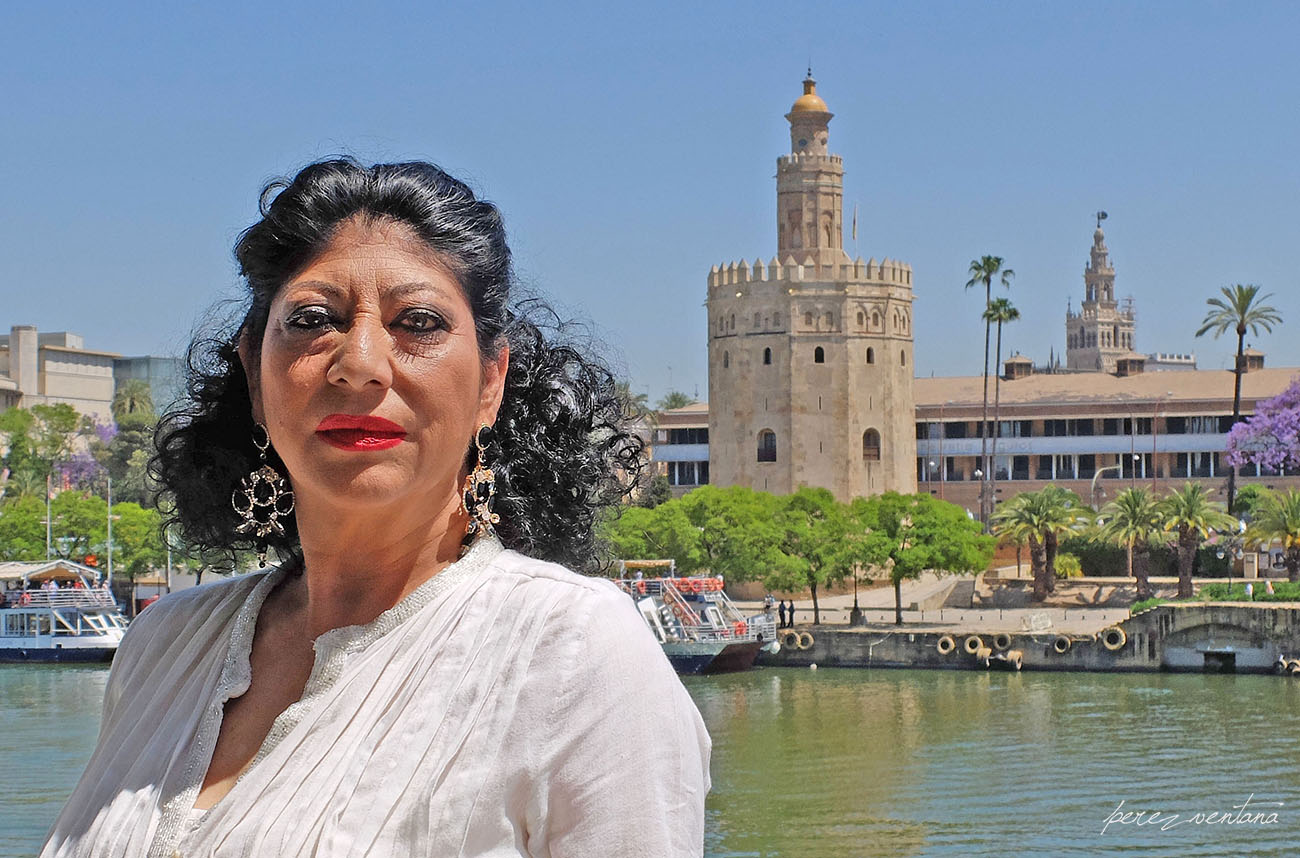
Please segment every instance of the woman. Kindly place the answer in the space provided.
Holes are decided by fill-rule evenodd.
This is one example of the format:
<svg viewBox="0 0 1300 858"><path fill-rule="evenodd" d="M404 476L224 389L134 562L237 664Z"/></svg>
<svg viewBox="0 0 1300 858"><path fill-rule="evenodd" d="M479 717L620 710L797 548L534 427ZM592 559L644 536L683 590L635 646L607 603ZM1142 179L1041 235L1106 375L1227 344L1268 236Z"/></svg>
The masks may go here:
<svg viewBox="0 0 1300 858"><path fill-rule="evenodd" d="M622 430L623 410L609 373L568 346L546 343L537 327L508 306L512 272L499 212L428 163L364 166L336 159L314 165L263 192L262 219L242 235L235 251L252 297L239 330L209 349L192 349L191 405L161 421L155 467L188 542L206 550L272 549L287 559L279 567L174 594L140 614L122 644L109 679L98 747L50 836L43 856L672 856L701 854L710 744L699 715L627 597L611 583L570 572L592 566L595 514L622 495L639 469L640 444Z"/></svg>

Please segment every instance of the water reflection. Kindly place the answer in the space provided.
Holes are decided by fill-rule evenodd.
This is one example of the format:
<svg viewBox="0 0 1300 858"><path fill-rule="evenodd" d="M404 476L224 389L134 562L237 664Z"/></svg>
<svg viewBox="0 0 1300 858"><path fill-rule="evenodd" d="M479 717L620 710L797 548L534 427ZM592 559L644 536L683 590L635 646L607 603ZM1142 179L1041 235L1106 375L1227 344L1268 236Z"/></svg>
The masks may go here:
<svg viewBox="0 0 1300 858"><path fill-rule="evenodd" d="M862 857L905 856L1172 854L1187 855L1289 855L1300 828L1300 728L1292 722L1300 684L1268 677L769 669L721 677L690 678L687 683L714 737L713 791L708 801L708 856ZM1099 833L1117 805L1172 815L1231 811L1253 792L1257 802L1283 802L1275 826L1180 823L1162 831L1117 825Z"/></svg>

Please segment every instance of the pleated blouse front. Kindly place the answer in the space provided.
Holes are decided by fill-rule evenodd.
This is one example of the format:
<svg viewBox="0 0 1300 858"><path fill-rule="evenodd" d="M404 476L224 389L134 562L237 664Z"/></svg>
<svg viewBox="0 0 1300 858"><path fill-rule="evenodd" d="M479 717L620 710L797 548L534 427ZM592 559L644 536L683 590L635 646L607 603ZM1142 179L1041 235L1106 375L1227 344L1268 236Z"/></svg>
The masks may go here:
<svg viewBox="0 0 1300 858"><path fill-rule="evenodd" d="M111 669L98 745L80 781L52 829L41 858L169 858L180 856L657 856L701 855L710 742L698 712L629 599L608 581L594 580L483 541L371 623L332 630L315 640L315 662L301 699L279 716L249 769L222 800L200 816L191 811L216 743L224 702L247 691L252 640L260 605L285 573L280 568L176 593L154 604L133 622Z"/></svg>

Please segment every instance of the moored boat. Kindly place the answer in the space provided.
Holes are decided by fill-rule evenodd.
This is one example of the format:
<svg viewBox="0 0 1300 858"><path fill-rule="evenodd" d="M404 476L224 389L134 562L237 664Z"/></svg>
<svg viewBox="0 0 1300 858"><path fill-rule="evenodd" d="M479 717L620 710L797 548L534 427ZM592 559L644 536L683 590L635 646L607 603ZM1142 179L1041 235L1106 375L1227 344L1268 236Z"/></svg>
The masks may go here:
<svg viewBox="0 0 1300 858"><path fill-rule="evenodd" d="M660 644L676 671L685 674L716 673L743 670L752 667L760 649L777 650L775 619L766 613L745 616L726 595L721 578L702 576L676 577L671 561L625 561L624 576L616 582L635 602L643 619ZM661 577L626 577L629 569L643 574L646 569L663 569L669 573Z"/></svg>
<svg viewBox="0 0 1300 858"><path fill-rule="evenodd" d="M125 632L127 623L109 590L95 584L95 569L65 560L44 563L0 562L0 630L0 662L46 662L69 663L104 662L111 660Z"/></svg>

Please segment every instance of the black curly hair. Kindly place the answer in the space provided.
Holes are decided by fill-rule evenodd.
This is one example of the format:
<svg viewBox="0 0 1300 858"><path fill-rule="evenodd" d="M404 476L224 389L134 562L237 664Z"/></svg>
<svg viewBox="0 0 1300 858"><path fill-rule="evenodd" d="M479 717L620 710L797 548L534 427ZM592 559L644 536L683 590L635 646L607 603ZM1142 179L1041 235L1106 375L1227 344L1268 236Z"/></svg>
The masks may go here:
<svg viewBox="0 0 1300 858"><path fill-rule="evenodd" d="M261 219L241 234L234 251L249 293L242 321L231 330L196 338L187 355L187 397L159 420L151 472L161 487L160 502L186 543L203 555L263 547L235 529L241 522L231 505L232 493L258 461L249 389L237 349L242 335L260 347L271 303L278 289L322 250L341 224L356 217L399 222L414 231L447 265L465 292L473 313L482 358L496 357L504 340L511 351L503 399L487 450L496 477L497 533L506 547L582 571L595 571L601 563L593 528L599 513L629 495L644 466L643 443L628 429L629 411L609 369L591 354L591 348L568 337L569 327L539 298L511 302L515 280L500 211L440 168L423 161L366 166L348 157L311 163L291 179L268 182L260 197ZM285 558L299 554L296 524L289 520L283 536L269 536L266 545ZM271 448L267 459L284 474L284 466Z"/></svg>

